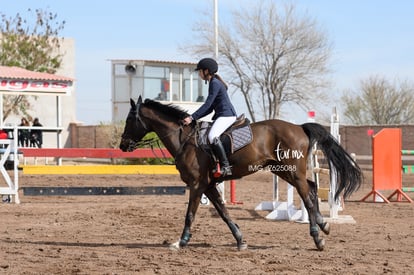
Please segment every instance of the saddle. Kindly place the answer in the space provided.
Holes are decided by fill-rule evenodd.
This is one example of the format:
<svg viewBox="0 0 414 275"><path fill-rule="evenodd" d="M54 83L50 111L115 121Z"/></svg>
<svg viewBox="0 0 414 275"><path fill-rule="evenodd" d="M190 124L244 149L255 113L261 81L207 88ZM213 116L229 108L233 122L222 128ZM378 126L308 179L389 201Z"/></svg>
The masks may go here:
<svg viewBox="0 0 414 275"><path fill-rule="evenodd" d="M250 125L250 120L242 114L236 120L220 137L220 139L225 149L227 155L231 154L241 149L252 142L253 137ZM197 124L198 129L197 134L197 145L207 152L211 151L210 150L210 144L207 137L213 123L211 122L202 121Z"/></svg>
<svg viewBox="0 0 414 275"><path fill-rule="evenodd" d="M236 127L240 127L248 124L251 122L247 119L246 119L244 114L241 114L241 115L237 117L235 122L231 125L229 129Z"/></svg>

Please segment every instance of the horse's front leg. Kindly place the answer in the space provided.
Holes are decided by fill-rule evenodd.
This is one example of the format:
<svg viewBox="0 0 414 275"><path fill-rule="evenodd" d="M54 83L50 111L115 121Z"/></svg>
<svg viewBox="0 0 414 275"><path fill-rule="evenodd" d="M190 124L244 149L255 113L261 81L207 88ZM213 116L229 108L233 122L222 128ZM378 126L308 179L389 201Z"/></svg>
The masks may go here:
<svg viewBox="0 0 414 275"><path fill-rule="evenodd" d="M170 248L175 250L185 246L187 245L191 237L191 226L195 218L195 215L200 204L200 202L202 194L197 188L191 187L190 189L189 202L185 219L185 224L180 240L170 245Z"/></svg>
<svg viewBox="0 0 414 275"><path fill-rule="evenodd" d="M243 241L243 237L241 232L237 224L233 222L229 215L228 211L220 194L215 186L215 184L210 184L209 187L204 193L209 199L213 204L215 208L223 220L228 226L231 230L232 234L236 240L238 249L243 250L247 248L247 244Z"/></svg>

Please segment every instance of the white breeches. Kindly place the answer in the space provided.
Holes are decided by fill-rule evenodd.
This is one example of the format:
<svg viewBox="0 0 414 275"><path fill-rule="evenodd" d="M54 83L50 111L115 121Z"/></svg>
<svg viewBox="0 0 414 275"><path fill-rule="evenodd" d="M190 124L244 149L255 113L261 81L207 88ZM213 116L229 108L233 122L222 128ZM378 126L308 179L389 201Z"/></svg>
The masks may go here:
<svg viewBox="0 0 414 275"><path fill-rule="evenodd" d="M228 128L236 121L236 116L233 116L229 117L218 117L214 122L209 132L208 137L209 142L212 144L215 138L218 137Z"/></svg>

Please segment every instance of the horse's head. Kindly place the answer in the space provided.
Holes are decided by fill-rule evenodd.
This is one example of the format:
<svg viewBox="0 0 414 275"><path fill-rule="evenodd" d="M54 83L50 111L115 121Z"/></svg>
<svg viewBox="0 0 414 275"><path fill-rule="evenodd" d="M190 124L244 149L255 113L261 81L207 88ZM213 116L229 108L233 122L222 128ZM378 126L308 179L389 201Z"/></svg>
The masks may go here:
<svg viewBox="0 0 414 275"><path fill-rule="evenodd" d="M120 145L120 149L125 152L126 151L130 152L136 149L138 142L150 131L142 120L140 116L140 105L142 104L142 100L141 95L135 104L134 100L130 99L131 106L130 111L127 116L125 126Z"/></svg>

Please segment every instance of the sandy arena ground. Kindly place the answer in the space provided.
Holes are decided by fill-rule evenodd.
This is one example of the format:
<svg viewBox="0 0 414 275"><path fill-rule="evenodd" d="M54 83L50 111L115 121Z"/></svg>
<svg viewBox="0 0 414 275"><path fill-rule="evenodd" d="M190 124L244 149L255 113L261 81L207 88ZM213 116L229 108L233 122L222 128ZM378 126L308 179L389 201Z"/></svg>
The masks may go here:
<svg viewBox="0 0 414 275"><path fill-rule="evenodd" d="M331 224L331 235L325 236L326 246L324 251L317 251L309 233L309 224L285 221L271 221L264 218L269 212L253 210L260 202L272 200L272 175L264 171L237 181L236 199L244 204L232 205L228 203L229 212L240 227L249 246L246 251L238 251L230 231L218 216L212 206L200 206L192 231L193 235L189 246L179 251L169 250L169 244L177 241L182 231L187 203L188 191L185 195L115 196L75 196L61 197L21 196L21 205L0 203L0 274L250 274L414 274L414 203L367 203L358 201L371 190L371 174L367 172L364 186L347 201L341 215L350 215L356 220L356 224ZM20 187L39 186L122 186L183 185L177 176L115 175L111 176L67 175L28 175L20 174ZM414 186L414 177L404 177L404 186ZM229 203L229 191L226 183L226 199ZM409 194L414 200L414 192Z"/></svg>

